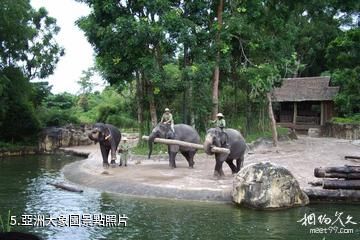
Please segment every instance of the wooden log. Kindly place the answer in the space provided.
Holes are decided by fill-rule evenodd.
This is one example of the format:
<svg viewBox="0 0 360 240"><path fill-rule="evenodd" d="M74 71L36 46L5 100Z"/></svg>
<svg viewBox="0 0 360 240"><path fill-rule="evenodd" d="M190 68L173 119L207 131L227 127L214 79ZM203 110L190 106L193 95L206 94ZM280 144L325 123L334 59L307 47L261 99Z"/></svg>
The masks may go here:
<svg viewBox="0 0 360 240"><path fill-rule="evenodd" d="M322 186L323 185L323 181L311 181L307 183L310 185L313 186Z"/></svg>
<svg viewBox="0 0 360 240"><path fill-rule="evenodd" d="M336 172L328 173L324 171L322 170L324 169L315 169L314 172L314 176L318 178L335 178L352 179L360 179L360 173L338 173Z"/></svg>
<svg viewBox="0 0 360 240"><path fill-rule="evenodd" d="M204 150L203 145L199 144L192 143L178 140L168 139L159 138L155 138L154 141L156 143L160 143L170 145L177 145L185 147L196 148L194 149L199 149ZM226 148L222 148L216 147L215 146L211 148L211 151L215 153L225 153L229 154L230 152L230 150ZM142 136L142 139L148 141L150 137L146 136Z"/></svg>
<svg viewBox="0 0 360 240"><path fill-rule="evenodd" d="M356 190L360 190L360 180L342 180L324 179L323 186L324 189L347 189Z"/></svg>
<svg viewBox="0 0 360 240"><path fill-rule="evenodd" d="M318 175L320 176L325 174L326 173L360 173L360 166L353 166L345 165L347 166L335 167L326 167L322 168L322 167L314 169L314 174L315 176Z"/></svg>
<svg viewBox="0 0 360 240"><path fill-rule="evenodd" d="M48 183L46 184L51 185L57 188L58 188L72 192L77 192L82 193L83 191L83 190L68 186L65 185L60 183Z"/></svg>
<svg viewBox="0 0 360 240"><path fill-rule="evenodd" d="M360 160L360 156L346 156L343 158L348 159L355 159Z"/></svg>
<svg viewBox="0 0 360 240"><path fill-rule="evenodd" d="M340 201L353 202L359 202L360 200L360 191L354 190L345 190L341 189L333 190L314 188L307 188L309 189L304 189L304 191L308 196L310 200L310 202L325 201L330 201L336 202Z"/></svg>

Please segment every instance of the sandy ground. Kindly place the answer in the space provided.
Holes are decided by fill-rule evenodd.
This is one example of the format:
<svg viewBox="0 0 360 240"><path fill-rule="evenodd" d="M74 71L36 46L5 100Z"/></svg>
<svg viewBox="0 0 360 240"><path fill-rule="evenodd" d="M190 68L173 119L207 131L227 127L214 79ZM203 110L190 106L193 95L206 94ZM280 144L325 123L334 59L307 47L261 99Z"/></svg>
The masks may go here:
<svg viewBox="0 0 360 240"><path fill-rule="evenodd" d="M149 160L144 156L132 156L127 167L120 167L103 169L99 145L91 145L70 148L66 150L89 153L89 157L85 160L72 163L64 167L63 171L66 178L72 182L94 188L103 191L151 197L174 198L194 200L225 201L229 201L232 187L232 173L225 162L223 168L226 176L220 180L212 176L215 162L214 157L203 154L195 154L195 169L189 169L186 160L178 153L177 158L177 169L169 169L167 155L155 156ZM288 168L298 180L302 188L309 188L308 181L314 181L313 172L315 167L327 166L360 165L360 162L344 160L344 155L360 155L360 146L351 141L331 138L313 138L302 136L298 140L281 142L276 149L266 144L261 145L246 155L244 165L264 161L270 161ZM142 163L137 164L138 160ZM117 165L119 161L118 156Z"/></svg>

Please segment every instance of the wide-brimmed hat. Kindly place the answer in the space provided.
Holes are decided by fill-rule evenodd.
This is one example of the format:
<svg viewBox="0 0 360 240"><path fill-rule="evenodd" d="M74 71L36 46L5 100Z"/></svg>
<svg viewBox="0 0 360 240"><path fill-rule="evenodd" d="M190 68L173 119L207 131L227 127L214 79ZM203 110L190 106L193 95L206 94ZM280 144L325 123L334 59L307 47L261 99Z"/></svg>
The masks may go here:
<svg viewBox="0 0 360 240"><path fill-rule="evenodd" d="M215 116L219 117L222 117L223 119L224 115L222 113L219 113Z"/></svg>
<svg viewBox="0 0 360 240"><path fill-rule="evenodd" d="M127 137L122 137L124 138L121 140L126 141L128 140Z"/></svg>

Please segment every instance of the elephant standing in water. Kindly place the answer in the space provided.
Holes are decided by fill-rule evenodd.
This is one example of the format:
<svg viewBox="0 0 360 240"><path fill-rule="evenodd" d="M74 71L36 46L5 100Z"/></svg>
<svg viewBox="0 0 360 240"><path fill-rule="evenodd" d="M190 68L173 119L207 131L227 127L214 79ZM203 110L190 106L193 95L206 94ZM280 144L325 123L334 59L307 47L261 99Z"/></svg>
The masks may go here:
<svg viewBox="0 0 360 240"><path fill-rule="evenodd" d="M188 125L184 124L178 124L174 125L174 132L172 132L170 124L159 123L152 131L149 137L149 151L148 158L150 159L152 153L153 143L155 138L164 138L178 140L193 143L200 144L200 138L196 130L192 127ZM184 157L185 157L188 162L190 168L193 168L194 164L194 156L198 150L190 147L186 147L175 145L168 145L169 163L170 168L176 168L175 158L179 150Z"/></svg>
<svg viewBox="0 0 360 240"><path fill-rule="evenodd" d="M94 124L92 132L88 135L89 138L96 143L99 142L100 146L100 148L103 160L103 167L109 167L108 158L109 153L111 150L111 165L115 167L116 155L116 151L118 146L121 139L121 134L119 130L114 126L110 124L99 123L95 123L97 124Z"/></svg>
<svg viewBox="0 0 360 240"><path fill-rule="evenodd" d="M219 128L210 128L207 132L204 143L204 149L207 154L210 155L214 154L211 150L211 146L221 147L225 147L230 149L230 154L224 153L215 153L215 158L216 162L214 173L214 176L220 177L225 175L224 174L222 167L224 160L228 164L232 171L232 173L237 173L241 168L243 164L245 151L246 149L246 145L245 141L240 132L234 129L226 128L223 133ZM236 166L234 165L233 160L236 159ZM226 142L226 145L222 144L222 143Z"/></svg>

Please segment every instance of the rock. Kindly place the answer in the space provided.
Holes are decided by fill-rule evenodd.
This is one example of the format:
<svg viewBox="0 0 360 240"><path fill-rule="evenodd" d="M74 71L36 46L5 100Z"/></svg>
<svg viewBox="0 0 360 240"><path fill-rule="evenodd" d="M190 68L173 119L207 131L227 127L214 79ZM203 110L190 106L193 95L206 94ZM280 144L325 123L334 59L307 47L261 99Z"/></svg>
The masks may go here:
<svg viewBox="0 0 360 240"><path fill-rule="evenodd" d="M309 200L306 194L301 190L298 182L294 177L289 170L281 166L275 165L269 162L261 162L263 163L252 164L245 167L235 176L233 184L232 199L235 203L252 208L261 209L270 209L285 208L297 206L302 206L308 204Z"/></svg>
<svg viewBox="0 0 360 240"><path fill-rule="evenodd" d="M72 146L89 145L93 143L88 137L88 135L91 131L91 126L83 125L74 125L70 124L63 127L50 127L43 129L40 135L39 140L39 150L45 152L50 152L60 147L68 147Z"/></svg>
<svg viewBox="0 0 360 240"><path fill-rule="evenodd" d="M288 135L287 136L292 140L297 140L298 138L294 129L289 129L288 131Z"/></svg>
<svg viewBox="0 0 360 240"><path fill-rule="evenodd" d="M313 137L320 137L320 128L309 128L308 131L308 136Z"/></svg>

